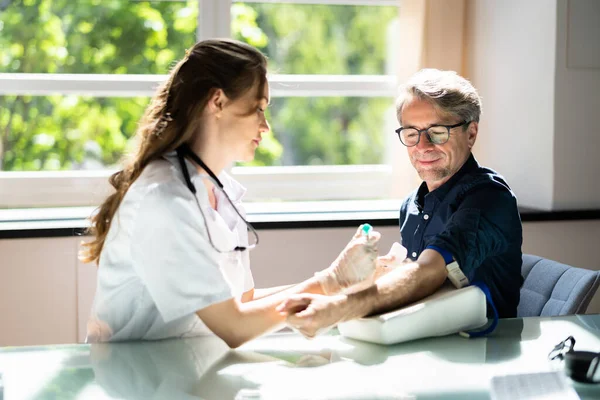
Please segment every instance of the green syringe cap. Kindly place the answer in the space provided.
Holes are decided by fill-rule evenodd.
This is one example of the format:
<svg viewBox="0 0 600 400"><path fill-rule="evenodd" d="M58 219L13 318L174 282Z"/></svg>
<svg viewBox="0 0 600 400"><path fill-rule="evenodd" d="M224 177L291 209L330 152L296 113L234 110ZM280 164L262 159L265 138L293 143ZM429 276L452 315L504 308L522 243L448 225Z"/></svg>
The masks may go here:
<svg viewBox="0 0 600 400"><path fill-rule="evenodd" d="M362 226L362 230L365 235L368 235L372 229L373 229L371 225L367 223Z"/></svg>

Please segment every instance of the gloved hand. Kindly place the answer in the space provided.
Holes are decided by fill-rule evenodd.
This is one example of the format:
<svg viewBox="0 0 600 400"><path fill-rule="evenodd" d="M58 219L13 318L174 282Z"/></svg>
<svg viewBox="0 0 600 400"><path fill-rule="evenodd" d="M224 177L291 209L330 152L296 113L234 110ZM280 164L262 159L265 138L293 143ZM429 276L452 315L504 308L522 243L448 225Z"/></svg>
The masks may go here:
<svg viewBox="0 0 600 400"><path fill-rule="evenodd" d="M376 267L377 251L377 243L381 237L380 233L372 230L368 234L364 234L361 225L353 237L329 268L314 274L321 285L324 293L329 295L374 277Z"/></svg>

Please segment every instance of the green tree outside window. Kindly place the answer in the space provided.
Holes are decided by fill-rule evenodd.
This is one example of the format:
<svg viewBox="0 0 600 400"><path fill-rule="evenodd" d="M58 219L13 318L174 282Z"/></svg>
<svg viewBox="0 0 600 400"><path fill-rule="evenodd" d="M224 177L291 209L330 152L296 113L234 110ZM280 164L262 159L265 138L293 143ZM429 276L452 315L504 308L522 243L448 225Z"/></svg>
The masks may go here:
<svg viewBox="0 0 600 400"><path fill-rule="evenodd" d="M164 74L196 40L198 0L154 2L117 0L25 0L4 2L0 0L0 73ZM10 96L0 96L0 171L93 169L115 167L126 150L149 98L96 98L66 95L40 96ZM397 13L396 7L382 7L241 3L233 3L232 8L232 37L251 43L270 57L270 73L303 74L384 74L385 42L387 26ZM383 113L393 104L389 98L353 98L323 97L319 98L275 98L268 113L273 131L265 137L251 165L377 164L381 162L383 150Z"/></svg>

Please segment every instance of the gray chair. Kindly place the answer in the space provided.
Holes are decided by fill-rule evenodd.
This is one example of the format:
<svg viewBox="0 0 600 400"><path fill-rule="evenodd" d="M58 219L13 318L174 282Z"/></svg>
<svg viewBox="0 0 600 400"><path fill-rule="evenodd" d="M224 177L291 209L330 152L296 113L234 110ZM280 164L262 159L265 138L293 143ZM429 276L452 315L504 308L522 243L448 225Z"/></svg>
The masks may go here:
<svg viewBox="0 0 600 400"><path fill-rule="evenodd" d="M517 310L517 317L542 316L555 316L573 314L581 314L585 312L600 283L600 272L577 268L532 255L523 254L522 273L524 280L520 293L521 298Z"/></svg>

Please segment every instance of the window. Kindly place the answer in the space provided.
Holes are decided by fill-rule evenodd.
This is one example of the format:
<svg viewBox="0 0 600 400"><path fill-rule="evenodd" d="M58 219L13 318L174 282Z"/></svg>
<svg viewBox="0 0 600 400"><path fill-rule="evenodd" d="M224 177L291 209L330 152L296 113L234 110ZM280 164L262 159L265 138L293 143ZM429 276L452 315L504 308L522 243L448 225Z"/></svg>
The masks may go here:
<svg viewBox="0 0 600 400"><path fill-rule="evenodd" d="M343 5L327 4L296 4L271 2L267 3L255 2L234 2L231 8L231 33L233 37L246 42L262 50L269 57L270 70L280 74L385 75L387 58L386 39L387 31L399 14L396 6Z"/></svg>
<svg viewBox="0 0 600 400"><path fill-rule="evenodd" d="M98 203L108 190L107 176L113 171L135 132L136 124L156 86L165 78L164 72L198 39L227 35L254 45L268 55L272 98L269 114L273 132L261 143L255 162L232 167L232 173L248 187L248 200L317 200L388 197L392 171L389 141L396 123L393 110L395 55L391 49L396 38L398 1L256 1L234 2L222 0L103 1L93 0L77 1L26 0L18 3L7 2L0 14L0 207L87 205ZM65 191L66 186L77 188L98 188L98 196L78 195L77 190ZM343 189L343 184L366 185L372 190Z"/></svg>
<svg viewBox="0 0 600 400"><path fill-rule="evenodd" d="M32 96L28 95L11 96L0 96L0 120L5 128L3 137L2 166L5 171L40 171L116 169L122 156L126 151L129 139L136 128L139 118L149 101L148 97L127 98L97 97L86 97L71 95Z"/></svg>
<svg viewBox="0 0 600 400"><path fill-rule="evenodd" d="M76 1L24 0L17 2L2 2L0 12L0 73L100 74L151 74L164 73L172 62L181 56L181 52L195 43L198 23L198 0L179 1L81 0Z"/></svg>

